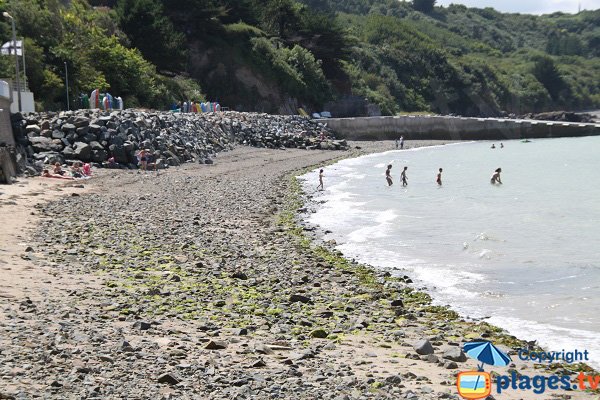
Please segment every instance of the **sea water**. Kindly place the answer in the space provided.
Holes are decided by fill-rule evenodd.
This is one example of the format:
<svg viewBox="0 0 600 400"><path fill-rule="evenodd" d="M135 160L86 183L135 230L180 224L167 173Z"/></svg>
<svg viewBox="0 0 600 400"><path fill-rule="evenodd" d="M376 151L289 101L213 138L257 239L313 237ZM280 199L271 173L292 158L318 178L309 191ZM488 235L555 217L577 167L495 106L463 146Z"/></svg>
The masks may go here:
<svg viewBox="0 0 600 400"><path fill-rule="evenodd" d="M427 289L438 304L448 304L467 317L482 318L524 339L537 341L551 351L588 350L594 366L600 365L600 137L535 140L529 143L506 141L503 148L490 149L492 142L476 142L380 153L342 161L324 169L325 191L316 192L319 171L313 171L301 177L306 192L313 194L319 205L307 220L331 232L325 239L336 239L339 248L345 255L376 267L393 268L398 275L407 275ZM495 169L502 167L502 185L492 185L489 180ZM387 164L392 164L393 187L388 187L384 178ZM402 188L400 176L403 166L407 166L408 187ZM441 188L436 183L436 176L440 166L443 170Z"/></svg>

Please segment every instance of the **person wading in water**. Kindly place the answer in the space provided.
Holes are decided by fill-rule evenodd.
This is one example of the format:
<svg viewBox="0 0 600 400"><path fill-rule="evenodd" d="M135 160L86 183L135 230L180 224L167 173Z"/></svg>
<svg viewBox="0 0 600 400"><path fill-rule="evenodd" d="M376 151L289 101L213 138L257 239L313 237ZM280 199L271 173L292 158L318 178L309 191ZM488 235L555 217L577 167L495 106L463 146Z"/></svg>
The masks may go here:
<svg viewBox="0 0 600 400"><path fill-rule="evenodd" d="M323 190L324 188L323 178L323 174L324 170L322 168L319 173L319 185L317 186L317 190Z"/></svg>

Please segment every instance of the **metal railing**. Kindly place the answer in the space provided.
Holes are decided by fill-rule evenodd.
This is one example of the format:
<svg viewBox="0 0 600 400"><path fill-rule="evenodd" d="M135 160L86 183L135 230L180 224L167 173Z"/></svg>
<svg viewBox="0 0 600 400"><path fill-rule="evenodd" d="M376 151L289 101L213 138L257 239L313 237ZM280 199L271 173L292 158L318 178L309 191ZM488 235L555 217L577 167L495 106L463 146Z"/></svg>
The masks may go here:
<svg viewBox="0 0 600 400"><path fill-rule="evenodd" d="M17 90L17 86L15 81L11 78L0 78L1 81L5 81L6 82L11 86L12 90L16 92ZM26 82L22 81L21 80L20 85L21 92L28 92L30 91Z"/></svg>

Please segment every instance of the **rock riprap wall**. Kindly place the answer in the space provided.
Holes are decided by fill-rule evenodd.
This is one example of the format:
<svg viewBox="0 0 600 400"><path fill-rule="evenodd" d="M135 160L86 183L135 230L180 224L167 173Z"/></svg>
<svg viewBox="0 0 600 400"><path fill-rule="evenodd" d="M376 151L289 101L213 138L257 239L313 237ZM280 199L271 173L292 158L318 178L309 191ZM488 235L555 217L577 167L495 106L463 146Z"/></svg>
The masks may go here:
<svg viewBox="0 0 600 400"><path fill-rule="evenodd" d="M230 112L199 114L187 114L164 112L148 112L131 110L108 112L96 110L81 110L55 113L12 114L13 132L17 141L25 149L28 158L34 161L47 163L79 161L103 164L112 156L118 164L133 167L137 161L136 154L143 148L148 150L159 168L191 161L210 164L212 156L223 150L232 148L236 143L269 148L346 149L347 145L344 140L335 140L331 131L323 125L297 116L284 116L263 114Z"/></svg>

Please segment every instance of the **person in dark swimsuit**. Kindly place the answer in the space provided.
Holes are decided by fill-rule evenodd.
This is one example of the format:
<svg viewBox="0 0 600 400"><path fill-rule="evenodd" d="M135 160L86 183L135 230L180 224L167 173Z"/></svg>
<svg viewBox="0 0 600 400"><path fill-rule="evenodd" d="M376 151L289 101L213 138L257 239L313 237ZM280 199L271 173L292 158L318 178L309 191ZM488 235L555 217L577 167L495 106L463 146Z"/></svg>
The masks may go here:
<svg viewBox="0 0 600 400"><path fill-rule="evenodd" d="M436 181L438 185L438 186L442 186L442 180L441 178L443 170L442 168L439 168L439 174L438 172Z"/></svg>
<svg viewBox="0 0 600 400"><path fill-rule="evenodd" d="M501 168L497 168L491 178L491 184L495 185L496 183L501 184L502 184L501 177L500 179L500 174L502 171L502 169Z"/></svg>
<svg viewBox="0 0 600 400"><path fill-rule="evenodd" d="M401 174L402 184L403 187L406 187L408 185L407 181L407 177L406 172L408 168L409 167L405 166Z"/></svg>
<svg viewBox="0 0 600 400"><path fill-rule="evenodd" d="M392 186L393 185L393 181L391 175L391 170L392 166L391 164L387 166L386 173L385 173L387 184L388 182L388 186Z"/></svg>

